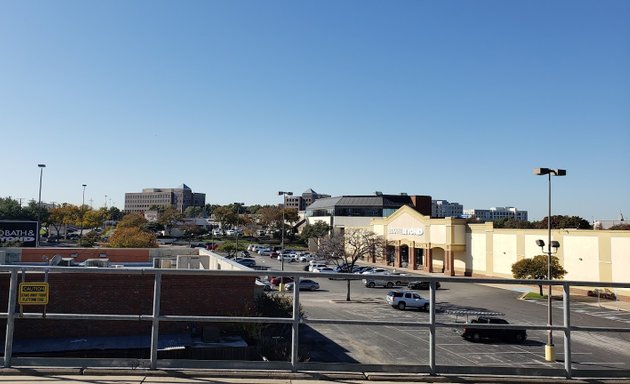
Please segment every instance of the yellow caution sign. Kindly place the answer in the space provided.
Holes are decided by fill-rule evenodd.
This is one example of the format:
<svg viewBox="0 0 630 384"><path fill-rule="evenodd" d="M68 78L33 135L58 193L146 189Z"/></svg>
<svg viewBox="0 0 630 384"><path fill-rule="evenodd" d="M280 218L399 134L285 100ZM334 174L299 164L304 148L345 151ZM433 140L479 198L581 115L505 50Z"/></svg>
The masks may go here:
<svg viewBox="0 0 630 384"><path fill-rule="evenodd" d="M49 287L48 283L44 282L24 282L19 284L18 295L18 304L23 305L44 305L48 304L49 296Z"/></svg>

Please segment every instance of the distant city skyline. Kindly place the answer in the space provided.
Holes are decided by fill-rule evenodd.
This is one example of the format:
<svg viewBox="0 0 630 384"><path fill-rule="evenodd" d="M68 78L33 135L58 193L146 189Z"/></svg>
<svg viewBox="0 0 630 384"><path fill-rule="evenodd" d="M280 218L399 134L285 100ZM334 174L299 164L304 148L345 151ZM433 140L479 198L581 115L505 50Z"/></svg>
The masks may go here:
<svg viewBox="0 0 630 384"><path fill-rule="evenodd" d="M97 207L112 204L122 209L126 192L186 185L205 194L207 203L279 204L278 190L300 193L309 188L332 196L403 192L458 202L470 209L510 206L529 211L529 221L547 216L547 179L531 172L538 167L567 169L567 177L554 178L552 214L580 216L590 221L630 216L630 22L630 1L557 0L546 2L485 0L476 2L360 1L194 1L28 2L9 0L0 3L0 123L2 178L0 196L37 201L40 169L36 166L43 163L42 201L80 204L85 187L85 202Z"/></svg>

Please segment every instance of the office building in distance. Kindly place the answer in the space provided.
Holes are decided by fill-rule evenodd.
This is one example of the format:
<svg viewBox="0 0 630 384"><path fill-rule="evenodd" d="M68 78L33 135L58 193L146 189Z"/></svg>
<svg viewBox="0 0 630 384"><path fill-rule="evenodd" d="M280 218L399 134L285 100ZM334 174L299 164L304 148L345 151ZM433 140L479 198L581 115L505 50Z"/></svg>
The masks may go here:
<svg viewBox="0 0 630 384"><path fill-rule="evenodd" d="M528 221L528 211L521 211L514 207L493 207L489 209L470 209L464 210L464 213L467 217L476 218L483 221L492 221L510 218L520 221Z"/></svg>
<svg viewBox="0 0 630 384"><path fill-rule="evenodd" d="M463 214L463 205L456 202L449 202L446 200L432 200L432 206L431 217L437 218L450 217L461 217Z"/></svg>
<svg viewBox="0 0 630 384"><path fill-rule="evenodd" d="M299 211L303 211L310 205L317 200L323 198L329 198L331 195L324 194L320 194L309 188L309 189L302 193L302 195L284 195L284 204L285 208L291 208L296 209Z"/></svg>
<svg viewBox="0 0 630 384"><path fill-rule="evenodd" d="M188 185L183 184L178 188L150 188L144 189L139 193L125 193L125 200L124 211L128 213L143 213L149 210L153 207L172 207L181 213L190 206L201 207L205 206L205 193L194 193Z"/></svg>

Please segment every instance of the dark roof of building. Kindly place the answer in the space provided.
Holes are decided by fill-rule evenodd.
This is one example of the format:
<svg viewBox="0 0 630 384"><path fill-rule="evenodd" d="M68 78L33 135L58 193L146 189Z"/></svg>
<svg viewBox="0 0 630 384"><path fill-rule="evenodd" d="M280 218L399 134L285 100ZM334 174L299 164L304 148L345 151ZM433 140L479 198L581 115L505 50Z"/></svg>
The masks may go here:
<svg viewBox="0 0 630 384"><path fill-rule="evenodd" d="M307 208L308 210L321 209L326 209L336 207L371 207L394 208L413 203L408 195L366 195L364 196L343 196L318 199Z"/></svg>

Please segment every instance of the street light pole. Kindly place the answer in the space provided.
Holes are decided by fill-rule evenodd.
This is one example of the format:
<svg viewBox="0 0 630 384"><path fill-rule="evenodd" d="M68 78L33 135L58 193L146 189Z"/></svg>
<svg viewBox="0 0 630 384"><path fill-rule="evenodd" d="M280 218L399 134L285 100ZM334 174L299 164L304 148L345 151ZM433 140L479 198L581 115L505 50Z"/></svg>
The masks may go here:
<svg viewBox="0 0 630 384"><path fill-rule="evenodd" d="M548 205L547 228L548 232L547 253L547 278L550 282L552 278L551 258L552 254L551 225L552 201L552 195L551 176L566 176L566 170L560 169L538 168L534 168L534 174L539 175L548 175ZM548 336L545 348L545 357L546 361L555 361L554 354L553 332L551 328L547 332ZM548 309L547 313L548 321L548 326L552 327L552 285L548 284L548 296L547 301ZM556 245L559 246L558 242L552 242Z"/></svg>
<svg viewBox="0 0 630 384"><path fill-rule="evenodd" d="M286 196L292 196L293 194L292 192L284 191L279 191L278 194L283 196L282 211L281 235L281 251L280 255L281 261L281 271L284 271L284 247L285 215Z"/></svg>
<svg viewBox="0 0 630 384"><path fill-rule="evenodd" d="M236 245L235 254L235 258L238 257L238 231L239 213L239 209L241 205L244 205L244 203L235 202L234 204L236 205L236 227L234 233L235 231Z"/></svg>
<svg viewBox="0 0 630 384"><path fill-rule="evenodd" d="M87 185L86 184L82 184L83 189L82 194L81 216L80 232L80 236L79 241L83 240L82 239L83 233L84 215L85 189Z"/></svg>
<svg viewBox="0 0 630 384"><path fill-rule="evenodd" d="M41 195L42 187L43 169L47 166L44 164L38 164L39 169L40 167L39 189L38 199L37 220L37 226L36 243L36 247L39 247L40 240L40 236L41 214Z"/></svg>

